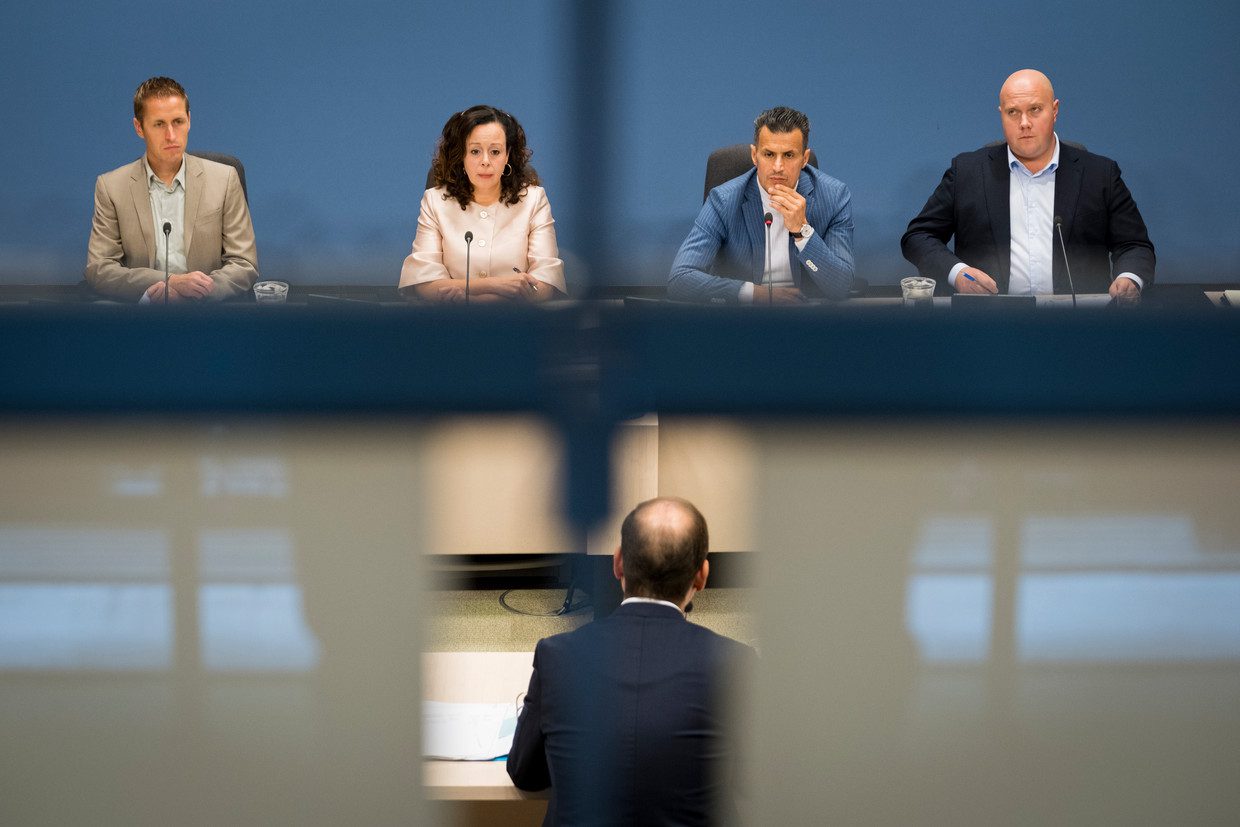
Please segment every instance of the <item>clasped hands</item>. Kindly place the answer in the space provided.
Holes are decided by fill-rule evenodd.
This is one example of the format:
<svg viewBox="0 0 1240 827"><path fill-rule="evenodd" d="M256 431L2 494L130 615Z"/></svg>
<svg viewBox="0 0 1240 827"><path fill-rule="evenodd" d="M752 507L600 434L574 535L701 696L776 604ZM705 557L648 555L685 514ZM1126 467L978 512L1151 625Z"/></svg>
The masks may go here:
<svg viewBox="0 0 1240 827"><path fill-rule="evenodd" d="M188 273L182 274L171 274L168 279L169 302L176 302L186 300L201 300L207 296L214 290L215 282L200 270ZM164 302L165 282L161 280L149 285L143 296L151 302Z"/></svg>
<svg viewBox="0 0 1240 827"><path fill-rule="evenodd" d="M512 301L533 301L539 290L539 280L527 272L515 272L510 275L471 279L470 288L470 298L491 301L502 299ZM465 302L465 279L442 279L438 287L439 301L449 303Z"/></svg>

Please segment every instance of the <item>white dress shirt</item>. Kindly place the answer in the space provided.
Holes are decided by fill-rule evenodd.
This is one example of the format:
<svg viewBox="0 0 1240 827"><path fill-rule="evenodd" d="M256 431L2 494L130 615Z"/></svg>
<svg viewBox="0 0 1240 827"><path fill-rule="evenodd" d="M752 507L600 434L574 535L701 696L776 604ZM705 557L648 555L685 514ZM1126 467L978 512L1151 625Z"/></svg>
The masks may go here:
<svg viewBox="0 0 1240 827"><path fill-rule="evenodd" d="M764 214L768 212L772 213L772 222L769 233L770 242L769 269L767 263L767 257L763 258L763 273L761 284L765 286L769 283L775 287L794 287L792 264L788 247L789 231L785 224L782 213L772 208L770 195L759 183L758 187L762 202ZM740 288L739 299L740 303L752 303L754 298L755 283L746 281ZM808 238L793 240L799 250L803 250Z"/></svg>
<svg viewBox="0 0 1240 827"><path fill-rule="evenodd" d="M684 616L684 611L676 604L666 600L634 596L624 599L621 604L622 605L633 603L646 603L659 604L673 608Z"/></svg>

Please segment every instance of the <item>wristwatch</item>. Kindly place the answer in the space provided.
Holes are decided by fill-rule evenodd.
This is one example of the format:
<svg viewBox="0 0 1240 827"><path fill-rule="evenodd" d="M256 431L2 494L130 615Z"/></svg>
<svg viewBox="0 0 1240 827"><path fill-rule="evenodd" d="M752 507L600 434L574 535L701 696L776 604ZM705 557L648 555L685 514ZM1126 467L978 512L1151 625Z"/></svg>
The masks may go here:
<svg viewBox="0 0 1240 827"><path fill-rule="evenodd" d="M809 239L814 233L814 228L808 223L804 223L797 233L790 233L791 236L796 239Z"/></svg>

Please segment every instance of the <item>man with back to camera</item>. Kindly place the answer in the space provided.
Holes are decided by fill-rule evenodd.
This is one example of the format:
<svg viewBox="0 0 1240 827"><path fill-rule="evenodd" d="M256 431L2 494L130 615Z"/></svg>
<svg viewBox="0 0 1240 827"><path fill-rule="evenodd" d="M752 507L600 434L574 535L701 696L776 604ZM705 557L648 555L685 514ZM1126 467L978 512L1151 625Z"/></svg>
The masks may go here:
<svg viewBox="0 0 1240 827"><path fill-rule="evenodd" d="M1054 131L1059 105L1048 77L1037 70L1025 69L1011 74L1000 89L999 106L1006 144L958 154L920 214L911 221L901 241L903 256L919 268L920 273L961 293L994 294L1108 293L1121 302L1139 301L1141 290L1154 280L1155 254L1140 213L1114 161L1060 141ZM1070 282L1055 224L1060 221L1070 269ZM945 245L955 235L955 252Z"/></svg>
<svg viewBox="0 0 1240 827"><path fill-rule="evenodd" d="M696 508L684 500L662 497L641 503L626 517L612 567L626 598L612 615L539 642L534 653L534 668L506 766L516 787L526 790L552 789L545 825L613 824L686 825L715 823L731 803L733 753L721 696L731 674L737 678L756 655L751 648L687 621L684 608L707 583L708 526Z"/></svg>
<svg viewBox="0 0 1240 827"><path fill-rule="evenodd" d="M145 144L145 155L138 160L98 177L85 278L98 293L115 299L164 301L165 244L167 248L168 301L221 300L250 290L257 277L257 252L249 211L236 169L230 166L185 154L190 123L189 104L184 88L170 77L153 77L142 83L135 92L133 127ZM172 226L165 238L164 225Z"/></svg>
<svg viewBox="0 0 1240 827"><path fill-rule="evenodd" d="M854 276L850 195L846 185L806 163L809 159L809 120L803 113L786 107L778 107L762 112L754 122L753 169L712 189L673 263L667 293L669 299L724 304L755 303L796 304L809 297L846 298ZM763 216L772 215L768 274L767 231Z"/></svg>

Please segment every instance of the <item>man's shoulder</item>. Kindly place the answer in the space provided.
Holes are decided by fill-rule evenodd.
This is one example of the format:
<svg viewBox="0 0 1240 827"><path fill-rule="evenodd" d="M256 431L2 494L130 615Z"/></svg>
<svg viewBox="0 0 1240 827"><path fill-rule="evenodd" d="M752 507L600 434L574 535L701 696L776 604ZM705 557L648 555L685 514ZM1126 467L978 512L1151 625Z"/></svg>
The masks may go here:
<svg viewBox="0 0 1240 827"><path fill-rule="evenodd" d="M1067 163L1078 163L1093 167L1108 167L1116 164L1115 160L1107 156L1092 152L1077 144L1071 144L1060 140L1060 167Z"/></svg>
<svg viewBox="0 0 1240 827"><path fill-rule="evenodd" d="M586 623L574 629L545 637L539 640L536 646L535 652L546 654L561 652L583 644L598 634L600 621L594 620Z"/></svg>
<svg viewBox="0 0 1240 827"><path fill-rule="evenodd" d="M143 158L136 159L138 160L128 162L116 168L103 173L99 175L99 179L109 184L122 182L134 178L141 180L143 176L144 172L142 168Z"/></svg>
<svg viewBox="0 0 1240 827"><path fill-rule="evenodd" d="M690 622L686 624L694 631L690 632L700 639L704 645L712 647L726 657L737 657L756 652L752 646L707 628L697 623Z"/></svg>
<svg viewBox="0 0 1240 827"><path fill-rule="evenodd" d="M209 178L227 180L230 176L237 175L235 167L229 164L194 155L187 152L185 156L185 167L187 176L194 175L200 172Z"/></svg>
<svg viewBox="0 0 1240 827"><path fill-rule="evenodd" d="M812 183L814 200L822 204L839 204L851 198L849 188L844 182L815 167L807 165L802 170L802 174L809 176Z"/></svg>
<svg viewBox="0 0 1240 827"><path fill-rule="evenodd" d="M713 204L717 206L728 207L738 206L744 199L746 191L753 180L756 173L756 168L751 168L740 175L713 188L708 195L707 204Z"/></svg>
<svg viewBox="0 0 1240 827"><path fill-rule="evenodd" d="M1006 157L1007 145L1001 142L986 145L979 148L958 153L952 159L953 167L974 166L991 162L996 158L1000 156Z"/></svg>

